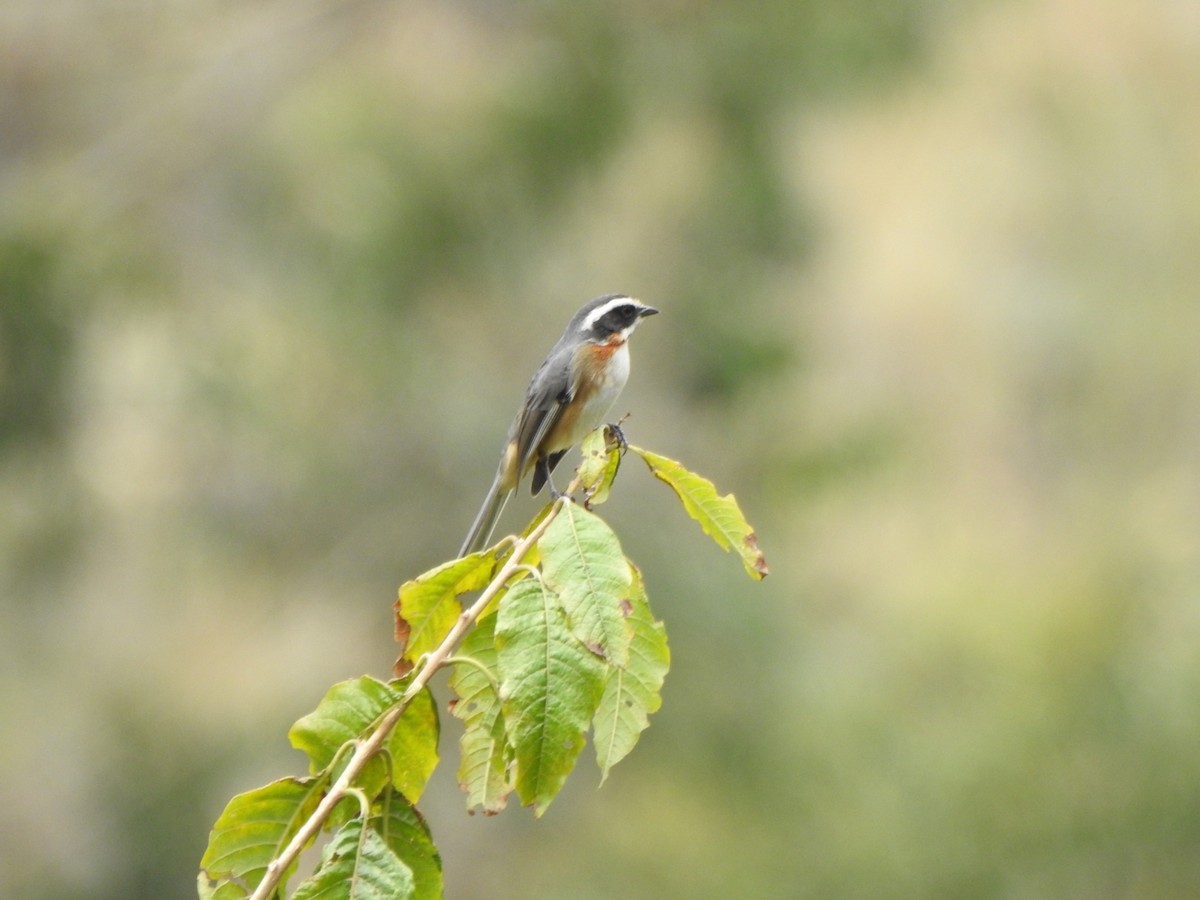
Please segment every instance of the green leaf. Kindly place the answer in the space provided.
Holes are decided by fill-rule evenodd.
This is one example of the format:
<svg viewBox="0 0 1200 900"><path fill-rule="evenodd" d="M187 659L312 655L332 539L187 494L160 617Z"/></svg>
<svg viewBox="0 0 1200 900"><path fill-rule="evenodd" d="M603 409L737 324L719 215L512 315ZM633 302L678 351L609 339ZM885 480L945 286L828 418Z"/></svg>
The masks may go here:
<svg viewBox="0 0 1200 900"><path fill-rule="evenodd" d="M485 814L496 814L504 808L512 786L509 776L510 749L507 744L504 721L498 692L498 664L494 641L495 615L482 618L462 642L450 681L450 686L457 696L451 703L451 713L465 723L460 743L459 783L466 794L468 809L480 808Z"/></svg>
<svg viewBox="0 0 1200 900"><path fill-rule="evenodd" d="M210 881L203 871L196 877L196 892L201 900L246 900L250 894L241 884L231 881L224 881L220 882Z"/></svg>
<svg viewBox="0 0 1200 900"><path fill-rule="evenodd" d="M344 744L358 737L389 708L400 701L401 694L387 684L369 676L361 677L337 683L330 688L315 710L296 721L289 732L289 739L293 747L307 754L310 759L310 772L315 774L326 769Z"/></svg>
<svg viewBox="0 0 1200 900"><path fill-rule="evenodd" d="M227 881L218 883L210 881L203 871L198 874L198 882L197 887L199 900L245 900L251 895L242 884Z"/></svg>
<svg viewBox="0 0 1200 900"><path fill-rule="evenodd" d="M442 565L402 585L395 604L396 622L396 639L402 646L401 658L411 664L438 646L455 623L461 611L458 595L484 588L494 575L496 564L495 553L481 551Z"/></svg>
<svg viewBox="0 0 1200 900"><path fill-rule="evenodd" d="M440 728L435 700L429 688L424 688L414 696L390 735L385 745L392 758L394 786L413 804L419 802L424 789L438 762L437 750Z"/></svg>
<svg viewBox="0 0 1200 900"><path fill-rule="evenodd" d="M298 886L291 900L410 900L416 896L412 871L390 848L381 836L371 828L363 829L361 820L355 819L343 826L324 848L321 861L314 875Z"/></svg>
<svg viewBox="0 0 1200 900"><path fill-rule="evenodd" d="M610 447L608 426L603 426L589 433L581 443L582 461L578 471L581 484L586 492L589 506L599 505L606 501L621 461L621 449L614 441Z"/></svg>
<svg viewBox="0 0 1200 900"><path fill-rule="evenodd" d="M288 733L292 745L309 756L311 773L325 771L343 745L361 736L389 709L400 701L402 694L394 686L403 682L384 683L367 675L333 685L316 709L296 722ZM428 690L421 690L405 710L385 745L392 756L396 785L412 802L417 802L437 762L438 721L434 701ZM378 756L367 765L357 783L369 797L374 797L388 781L385 761Z"/></svg>
<svg viewBox="0 0 1200 900"><path fill-rule="evenodd" d="M372 818L372 826L382 837L389 848L412 872L415 889L413 894L414 900L441 900L443 893L443 884L441 859L424 818L399 792L388 790L383 797L381 814Z"/></svg>
<svg viewBox="0 0 1200 900"><path fill-rule="evenodd" d="M619 667L627 662L631 633L622 611L622 604L628 594L631 578L628 565L615 534L600 518L572 503L566 502L539 542L544 580L548 587L557 593L572 632L593 652Z"/></svg>
<svg viewBox="0 0 1200 900"><path fill-rule="evenodd" d="M648 715L658 710L661 705L660 691L669 667L670 657L664 625L653 619L640 576L636 569L627 608L628 621L632 627L633 637L627 667L608 667L602 696L593 721L593 741L603 781L611 768L633 749L641 733L649 724Z"/></svg>
<svg viewBox="0 0 1200 900"><path fill-rule="evenodd" d="M515 787L523 803L534 806L536 815L541 815L565 782L584 744L584 733L595 711L603 686L604 665L569 630L556 596L536 578L528 578L511 587L498 610L495 635L500 676L500 696L510 744L514 749L516 770Z"/></svg>
<svg viewBox="0 0 1200 900"><path fill-rule="evenodd" d="M717 544L727 551L732 549L738 553L748 573L756 579L763 579L769 572L763 553L758 548L756 535L745 519L733 495L719 496L712 482L688 470L676 461L631 445L629 449L641 456L655 476L670 486L679 497L688 513Z"/></svg>
<svg viewBox="0 0 1200 900"><path fill-rule="evenodd" d="M225 900L246 895L259 884L270 862L278 856L302 824L314 811L327 784L323 778L285 778L254 790L237 795L231 800L214 825L206 851L201 861L201 879L210 882L211 896ZM231 884L247 890L240 894L224 884ZM294 865L285 874L282 885L294 870Z"/></svg>

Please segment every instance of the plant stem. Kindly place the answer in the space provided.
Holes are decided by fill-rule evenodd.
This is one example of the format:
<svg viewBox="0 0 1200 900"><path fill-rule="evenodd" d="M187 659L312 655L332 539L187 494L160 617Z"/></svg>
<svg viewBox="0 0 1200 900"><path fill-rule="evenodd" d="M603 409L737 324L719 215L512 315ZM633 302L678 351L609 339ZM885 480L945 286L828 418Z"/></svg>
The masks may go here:
<svg viewBox="0 0 1200 900"><path fill-rule="evenodd" d="M476 601L462 612L440 645L424 658L424 664L411 681L401 698L378 722L374 730L365 738L354 741L354 751L347 765L308 819L304 822L284 849L268 866L262 879L249 900L267 900L278 885L283 875L320 831L338 803L351 791L351 786L371 758L378 753L410 702L426 685L439 668L445 664L460 641L495 596L522 565L523 558L538 540L566 501L560 498L541 522L514 545L513 551L499 571Z"/></svg>

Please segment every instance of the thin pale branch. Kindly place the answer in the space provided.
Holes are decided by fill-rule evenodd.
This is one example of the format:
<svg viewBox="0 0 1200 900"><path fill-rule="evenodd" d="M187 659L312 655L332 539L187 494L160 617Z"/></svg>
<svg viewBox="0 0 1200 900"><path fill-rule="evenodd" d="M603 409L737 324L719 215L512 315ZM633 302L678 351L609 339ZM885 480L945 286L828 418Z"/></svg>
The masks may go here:
<svg viewBox="0 0 1200 900"><path fill-rule="evenodd" d="M373 756L379 752L407 707L442 665L450 660L452 652L491 601L513 575L524 566L522 560L553 520L567 499L560 498L541 522L524 537L517 540L512 553L487 587L474 603L464 610L439 646L423 657L423 663L399 701L381 717L371 734L353 742L353 755L340 775L311 815L298 830L284 850L269 864L263 877L249 900L266 900L277 886L283 875L320 831L340 801L355 791L351 786ZM568 489L568 494L577 489L577 479Z"/></svg>

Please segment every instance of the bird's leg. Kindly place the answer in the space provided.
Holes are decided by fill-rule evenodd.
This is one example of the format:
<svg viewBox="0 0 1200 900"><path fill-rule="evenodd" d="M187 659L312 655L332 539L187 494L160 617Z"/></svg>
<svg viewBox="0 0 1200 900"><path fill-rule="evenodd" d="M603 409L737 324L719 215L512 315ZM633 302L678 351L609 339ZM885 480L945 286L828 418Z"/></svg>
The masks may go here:
<svg viewBox="0 0 1200 900"><path fill-rule="evenodd" d="M552 466L549 461L550 457L539 456L535 464L535 477L545 483L547 487L552 500L559 500L567 495L556 488L553 482L552 475Z"/></svg>

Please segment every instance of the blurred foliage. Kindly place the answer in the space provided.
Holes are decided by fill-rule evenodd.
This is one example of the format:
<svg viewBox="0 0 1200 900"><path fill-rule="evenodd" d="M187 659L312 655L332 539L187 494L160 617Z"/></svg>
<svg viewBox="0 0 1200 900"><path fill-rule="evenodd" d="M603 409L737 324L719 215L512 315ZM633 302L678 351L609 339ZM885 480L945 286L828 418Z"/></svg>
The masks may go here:
<svg viewBox="0 0 1200 900"><path fill-rule="evenodd" d="M30 241L17 240L0 247L0 358L4 363L3 379L0 383L0 448L9 443L51 442L60 437L66 416L65 390L71 353L71 331L67 315L61 310L52 284L54 261L51 251Z"/></svg>
<svg viewBox="0 0 1200 900"><path fill-rule="evenodd" d="M680 459L738 495L772 564L772 578L752 590L706 554L646 473L625 465L606 509L672 636L673 673L653 729L601 792L568 789L544 820L464 818L452 776L426 793L451 897L572 896L1191 897L1200 892L1199 816L1200 368L1196 366L1200 225L1200 21L1189 3L1098 0L845 2L539 4L427 3L166 4L16 0L0 13L0 522L2 762L0 894L33 898L189 896L208 828L227 797L295 764L277 737L337 679L388 671L394 587L452 553L483 492L506 424L532 369L580 302L609 290L631 291L664 311L636 336L626 431L635 443Z"/></svg>

